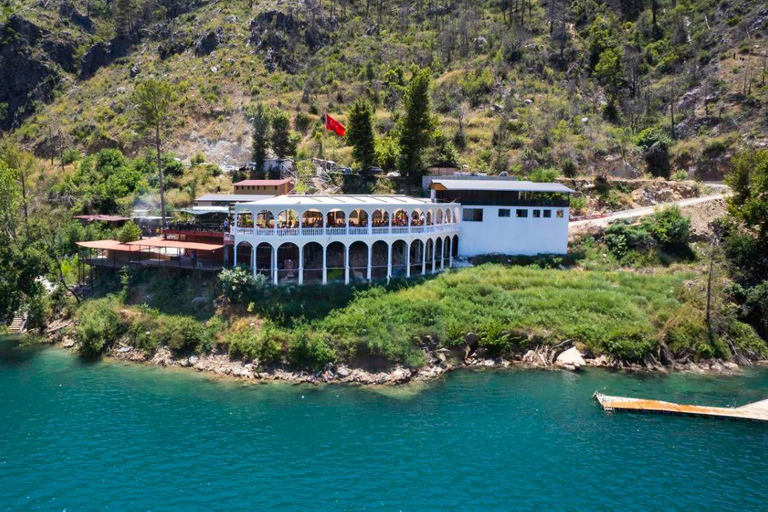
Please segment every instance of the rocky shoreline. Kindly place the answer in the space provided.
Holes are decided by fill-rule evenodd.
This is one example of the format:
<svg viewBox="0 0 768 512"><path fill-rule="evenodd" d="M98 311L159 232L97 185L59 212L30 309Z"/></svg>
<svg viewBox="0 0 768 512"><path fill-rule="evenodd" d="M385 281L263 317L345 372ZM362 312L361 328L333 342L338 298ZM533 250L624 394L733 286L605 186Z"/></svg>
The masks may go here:
<svg viewBox="0 0 768 512"><path fill-rule="evenodd" d="M432 381L452 371L460 369L494 369L511 368L568 371L575 372L587 367L632 372L684 372L700 374L737 374L742 370L738 364L728 361L716 360L700 362L676 362L666 365L661 364L651 357L644 364L628 363L603 356L593 357L586 356L567 341L557 347L543 346L512 358L488 358L483 348L475 349L468 345L451 350L444 348L426 351L428 362L423 368L415 369L398 366L386 371L380 371L349 367L343 364L329 364L320 371L295 370L284 366L262 367L255 363L231 358L223 351L200 355L179 356L174 354L166 347L161 347L153 355L124 343L119 343L109 349L106 355L116 360L165 367L174 367L209 373L213 376L248 381L281 381L299 384L324 384L338 383L364 385L397 385ZM75 346L74 340L66 338L53 343L60 347L72 350Z"/></svg>

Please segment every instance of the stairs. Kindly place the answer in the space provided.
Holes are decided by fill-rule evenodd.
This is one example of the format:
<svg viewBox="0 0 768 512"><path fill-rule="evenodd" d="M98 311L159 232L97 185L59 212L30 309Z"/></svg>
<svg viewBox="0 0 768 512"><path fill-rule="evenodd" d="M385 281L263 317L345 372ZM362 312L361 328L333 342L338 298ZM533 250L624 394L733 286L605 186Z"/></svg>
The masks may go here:
<svg viewBox="0 0 768 512"><path fill-rule="evenodd" d="M26 323L26 319L27 320L25 315L16 315L11 323L9 327L9 334L14 335L23 333Z"/></svg>

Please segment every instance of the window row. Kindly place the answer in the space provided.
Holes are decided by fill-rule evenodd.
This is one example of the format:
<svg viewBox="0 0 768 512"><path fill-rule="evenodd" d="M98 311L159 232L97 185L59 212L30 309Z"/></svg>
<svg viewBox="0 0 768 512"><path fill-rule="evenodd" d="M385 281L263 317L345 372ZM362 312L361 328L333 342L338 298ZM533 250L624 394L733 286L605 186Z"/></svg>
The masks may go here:
<svg viewBox="0 0 768 512"><path fill-rule="evenodd" d="M554 218L564 219L564 210L538 209L528 210L530 209L515 209L515 218L528 218L531 211L531 218L552 218L555 211ZM468 222L482 222L484 209L479 208L463 208L463 221ZM512 216L512 209L506 208L500 208L498 211L498 217L509 218Z"/></svg>

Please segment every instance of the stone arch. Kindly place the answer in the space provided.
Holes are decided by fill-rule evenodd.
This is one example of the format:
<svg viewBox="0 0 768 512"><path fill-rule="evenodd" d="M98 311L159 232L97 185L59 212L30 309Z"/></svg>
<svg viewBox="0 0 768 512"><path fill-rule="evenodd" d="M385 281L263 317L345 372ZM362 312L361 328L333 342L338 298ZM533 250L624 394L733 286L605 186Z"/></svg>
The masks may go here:
<svg viewBox="0 0 768 512"><path fill-rule="evenodd" d="M386 210L382 209L377 209L372 213L371 218L371 222L373 227L388 227L389 223L389 214Z"/></svg>
<svg viewBox="0 0 768 512"><path fill-rule="evenodd" d="M403 227L408 227L409 218L407 212L403 209L398 209L393 212L392 222L392 226Z"/></svg>
<svg viewBox="0 0 768 512"><path fill-rule="evenodd" d="M411 242L409 250L410 252L410 272L411 276L418 275L422 275L422 264L424 252L424 241L417 239Z"/></svg>
<svg viewBox="0 0 768 512"><path fill-rule="evenodd" d="M235 256L237 265L248 269L252 271L252 254L253 248L252 244L246 241L242 241L238 243L235 249Z"/></svg>
<svg viewBox="0 0 768 512"><path fill-rule="evenodd" d="M297 245L293 243L288 242L280 245L277 250L277 263L278 283L297 283L299 275L299 249Z"/></svg>
<svg viewBox="0 0 768 512"><path fill-rule="evenodd" d="M277 217L277 229L297 229L299 226L299 218L298 214L295 210L287 209L280 212Z"/></svg>
<svg viewBox="0 0 768 512"><path fill-rule="evenodd" d="M352 210L349 215L349 223L350 227L363 228L367 228L369 221L369 215L367 211L361 208L357 208L359 209Z"/></svg>
<svg viewBox="0 0 768 512"><path fill-rule="evenodd" d="M461 217L460 208L458 207L454 207L453 210L453 214L454 222L458 223L460 221Z"/></svg>
<svg viewBox="0 0 768 512"><path fill-rule="evenodd" d="M322 245L316 242L309 242L303 246L303 283L308 284L318 284L322 283L323 267L323 257L324 249Z"/></svg>
<svg viewBox="0 0 768 512"><path fill-rule="evenodd" d="M439 237L435 241L434 249L435 257L435 272L439 269L443 268L442 260L443 256L443 239Z"/></svg>
<svg viewBox="0 0 768 512"><path fill-rule="evenodd" d="M450 224L453 222L452 219L452 215L451 210L450 208L446 208L445 213L445 222L446 224Z"/></svg>
<svg viewBox="0 0 768 512"><path fill-rule="evenodd" d="M242 228L249 229L254 227L254 218L252 212L248 211L242 211L237 214L236 219L236 228Z"/></svg>
<svg viewBox="0 0 768 512"><path fill-rule="evenodd" d="M322 212L316 209L309 209L304 211L301 218L301 224L302 228L307 228L309 229L316 228L320 229L323 228L324 222L323 222L325 217Z"/></svg>
<svg viewBox="0 0 768 512"><path fill-rule="evenodd" d="M451 251L453 258L457 258L458 256L459 239L458 235L453 235L453 240L451 246Z"/></svg>
<svg viewBox="0 0 768 512"><path fill-rule="evenodd" d="M344 281L345 269L345 256L346 246L341 242L335 241L326 246L326 273L328 282L333 282Z"/></svg>
<svg viewBox="0 0 768 512"><path fill-rule="evenodd" d="M386 242L379 240L372 244L371 248L372 264L371 262L372 270L372 280L378 280L385 279L387 275L388 259L388 245Z"/></svg>
<svg viewBox="0 0 768 512"><path fill-rule="evenodd" d="M364 242L360 241L356 241L349 246L349 275L350 281L362 281L367 280L368 256L369 246Z"/></svg>
<svg viewBox="0 0 768 512"><path fill-rule="evenodd" d="M346 228L346 215L344 211L340 209L332 209L327 213L326 218L326 226L329 228Z"/></svg>
<svg viewBox="0 0 768 512"><path fill-rule="evenodd" d="M271 244L262 241L256 248L256 273L264 275L268 278L272 278L273 267L272 269L273 261L273 248Z"/></svg>
<svg viewBox="0 0 768 512"><path fill-rule="evenodd" d="M427 210L426 219L426 225L433 225L434 223L434 214L432 209L431 208Z"/></svg>
<svg viewBox="0 0 768 512"><path fill-rule="evenodd" d="M440 208L439 207L436 211L435 225L436 224L443 224L443 210Z"/></svg>
<svg viewBox="0 0 768 512"><path fill-rule="evenodd" d="M424 214L422 210L417 208L411 212L410 223L411 227L416 227L423 226L425 221Z"/></svg>
<svg viewBox="0 0 768 512"><path fill-rule="evenodd" d="M257 213L256 220L256 226L261 229L274 229L274 216L272 212L268 210L261 210Z"/></svg>
<svg viewBox="0 0 768 512"><path fill-rule="evenodd" d="M403 240L396 240L392 245L392 277L405 277L407 273L408 243Z"/></svg>
<svg viewBox="0 0 768 512"><path fill-rule="evenodd" d="M451 241L451 236L445 236L443 244L443 268L450 266L451 248L450 249Z"/></svg>

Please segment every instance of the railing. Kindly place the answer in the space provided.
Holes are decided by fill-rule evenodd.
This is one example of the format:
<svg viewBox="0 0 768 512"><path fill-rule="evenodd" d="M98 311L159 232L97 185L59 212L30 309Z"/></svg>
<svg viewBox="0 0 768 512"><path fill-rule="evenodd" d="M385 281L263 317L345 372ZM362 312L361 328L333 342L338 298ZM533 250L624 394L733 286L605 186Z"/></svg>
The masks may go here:
<svg viewBox="0 0 768 512"><path fill-rule="evenodd" d="M351 235L355 236L401 234L412 234L431 233L458 230L459 223L413 226L390 226L352 227L335 227L319 228L315 227L291 228L248 228L240 227L232 228L233 234L245 235L261 237L266 236L291 237L306 236L340 236Z"/></svg>

